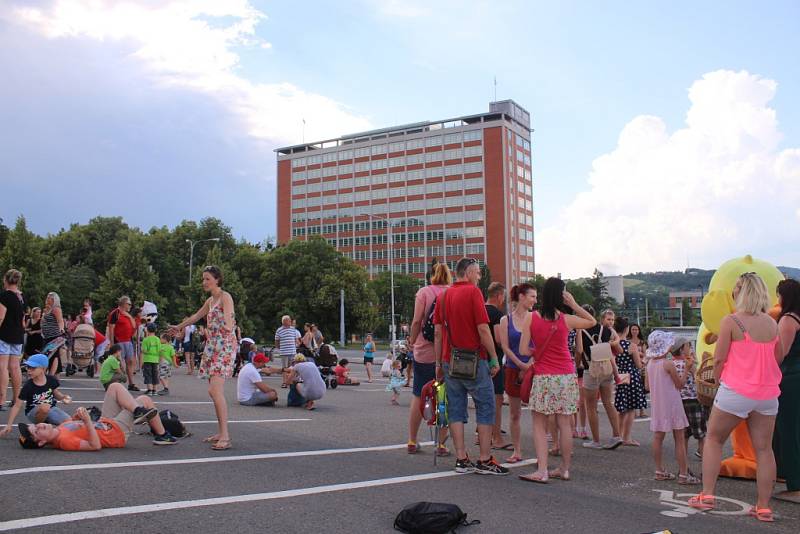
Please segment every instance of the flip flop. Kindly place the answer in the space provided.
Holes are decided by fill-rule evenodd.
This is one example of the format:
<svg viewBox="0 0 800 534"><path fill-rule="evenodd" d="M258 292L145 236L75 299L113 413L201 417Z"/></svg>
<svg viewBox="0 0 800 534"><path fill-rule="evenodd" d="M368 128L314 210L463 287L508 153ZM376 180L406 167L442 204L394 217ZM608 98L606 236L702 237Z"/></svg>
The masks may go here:
<svg viewBox="0 0 800 534"><path fill-rule="evenodd" d="M216 443L218 440L219 442L219 437L217 435L213 435L205 438L201 441L204 443Z"/></svg>
<svg viewBox="0 0 800 534"><path fill-rule="evenodd" d="M754 517L760 521L765 522L774 522L774 518L772 510L768 508L762 508L752 507L748 512L748 516Z"/></svg>
<svg viewBox="0 0 800 534"><path fill-rule="evenodd" d="M512 450L513 448L513 444L511 443L507 443L507 444L497 447L493 446L492 449L495 450Z"/></svg>
<svg viewBox="0 0 800 534"><path fill-rule="evenodd" d="M560 468L556 468L548 472L548 478L559 479L565 481L571 480L568 470L563 472L563 475Z"/></svg>
<svg viewBox="0 0 800 534"><path fill-rule="evenodd" d="M535 472L530 475L520 475L517 477L521 480L528 482L542 484L547 484L548 480L547 476L542 476L537 473L539 472Z"/></svg>
<svg viewBox="0 0 800 534"><path fill-rule="evenodd" d="M519 456L513 455L512 456L506 459L505 463L510 464L515 464L520 462L523 461L523 458Z"/></svg>
<svg viewBox="0 0 800 534"><path fill-rule="evenodd" d="M640 447L640 443L638 441L634 440L629 440L631 441L623 441L622 444L624 446Z"/></svg>
<svg viewBox="0 0 800 534"><path fill-rule="evenodd" d="M232 440L229 439L225 440L219 440L210 448L215 451L219 451L226 450L231 448L231 441Z"/></svg>

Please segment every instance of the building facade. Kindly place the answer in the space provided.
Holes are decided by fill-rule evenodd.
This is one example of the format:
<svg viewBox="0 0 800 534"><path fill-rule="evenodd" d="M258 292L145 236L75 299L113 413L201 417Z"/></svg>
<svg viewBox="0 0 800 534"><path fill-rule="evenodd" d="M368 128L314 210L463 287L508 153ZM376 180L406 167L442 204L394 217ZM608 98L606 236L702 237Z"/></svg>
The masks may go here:
<svg viewBox="0 0 800 534"><path fill-rule="evenodd" d="M469 256L488 266L493 280L511 284L534 276L533 197L530 115L512 100L490 103L489 112L440 121L416 123L345 136L335 139L277 149L277 226L279 243L320 236L368 270L371 275L390 270L423 278L434 259L447 262L452 268L462 256Z"/></svg>

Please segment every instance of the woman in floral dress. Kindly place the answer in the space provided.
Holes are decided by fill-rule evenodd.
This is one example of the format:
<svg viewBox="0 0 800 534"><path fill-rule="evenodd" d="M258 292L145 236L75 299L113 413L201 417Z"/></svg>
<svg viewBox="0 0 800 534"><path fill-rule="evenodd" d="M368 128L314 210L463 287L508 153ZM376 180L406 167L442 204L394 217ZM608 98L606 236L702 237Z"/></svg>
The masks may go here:
<svg viewBox="0 0 800 534"><path fill-rule="evenodd" d="M212 444L212 450L225 450L231 448L231 441L228 430L228 411L223 389L225 379L231 377L238 345L234 332L235 325L234 316L234 303L230 294L222 289L223 277L220 269L215 266L208 266L203 270L202 281L203 289L211 295L197 312L177 325L170 327L170 334L175 335L187 326L193 324L202 318L206 318L207 328L207 341L205 347L203 360L198 374L202 378L208 377L209 381L208 391L214 405L218 421L218 433L208 437L204 441Z"/></svg>

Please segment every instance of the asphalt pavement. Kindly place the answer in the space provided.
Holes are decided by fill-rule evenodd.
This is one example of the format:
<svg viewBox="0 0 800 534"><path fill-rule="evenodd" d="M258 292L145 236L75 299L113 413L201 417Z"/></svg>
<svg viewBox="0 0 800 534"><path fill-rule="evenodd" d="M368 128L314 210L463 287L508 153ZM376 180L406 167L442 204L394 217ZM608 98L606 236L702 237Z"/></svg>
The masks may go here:
<svg viewBox="0 0 800 534"><path fill-rule="evenodd" d="M435 467L431 447L427 445L419 455L407 455L405 448L410 387L403 390L399 407L390 405L385 380L329 390L314 411L285 407L286 389L278 389L281 403L275 407L246 407L236 404L235 379L226 383L233 449L217 453L200 440L215 431L215 416L204 382L180 370L175 371L170 397L156 397L158 404L176 411L194 434L172 447L154 447L146 435L131 435L127 448L86 453L20 449L15 436L0 440L0 531L22 529L28 532L169 532L173 531L212 532L393 532L393 519L405 505L423 500L455 503L481 524L458 530L467 533L522 532L567 532L645 533L668 529L675 533L735 531L739 534L759 532L798 532L800 506L772 501L778 520L768 527L745 515L756 494L753 481L720 479L718 494L728 499L713 513L698 513L684 504L699 488L654 481L647 420L634 423L634 436L643 447L601 451L584 449L576 439L571 481L536 485L519 480L516 475L532 471L533 465L513 466L509 477L453 473L454 458L441 459ZM77 401L66 409L102 404L103 390L97 381L81 376L62 379L62 388ZM524 457L533 457L530 415L523 413ZM352 375L365 379L364 367L359 363L352 364ZM675 471L672 444L665 446L669 467ZM603 437L609 437L607 420L601 415ZM279 376L265 378L270 385L279 388ZM357 352L339 354L360 362ZM690 465L695 472L701 471L698 459ZM495 451L501 461L511 453ZM0 412L0 422L5 423L8 411ZM419 435L429 436L425 426Z"/></svg>

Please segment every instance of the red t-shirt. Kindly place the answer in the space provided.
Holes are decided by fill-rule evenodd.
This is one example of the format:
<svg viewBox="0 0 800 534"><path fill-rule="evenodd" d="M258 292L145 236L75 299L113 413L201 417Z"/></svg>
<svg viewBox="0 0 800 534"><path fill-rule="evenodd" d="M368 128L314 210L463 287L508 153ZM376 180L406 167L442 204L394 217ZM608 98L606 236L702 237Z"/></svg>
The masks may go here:
<svg viewBox="0 0 800 534"><path fill-rule="evenodd" d="M439 305L435 306L434 324L442 325L442 359L445 363L450 361L450 351L451 341L448 335L448 330L445 326L442 313L444 307L449 325L449 330L453 337L451 344L459 348L473 350L478 349L481 359L487 359L487 354L481 343L477 327L481 324L489 324L489 319L480 289L469 281L455 283L442 294L439 299L446 299L444 306Z"/></svg>
<svg viewBox="0 0 800 534"><path fill-rule="evenodd" d="M58 436L52 443L53 447L58 449L70 451L76 451L80 450L81 441L89 441L89 432L83 421L67 421L58 427L59 432ZM119 425L119 423L111 419L102 418L98 421L93 423L101 443L102 448L121 448L125 446L127 438L126 434Z"/></svg>
<svg viewBox="0 0 800 534"><path fill-rule="evenodd" d="M96 347L106 341L106 337L102 334L96 329L95 330L95 345Z"/></svg>
<svg viewBox="0 0 800 534"><path fill-rule="evenodd" d="M111 324L115 326L114 331L114 335L113 337L115 342L131 342L136 327L132 323L129 318L123 315L118 308L110 313L108 321Z"/></svg>
<svg viewBox="0 0 800 534"><path fill-rule="evenodd" d="M334 372L336 376L338 385L342 385L346 383L346 378L345 374L348 370L346 368L340 365L338 365L334 368Z"/></svg>

